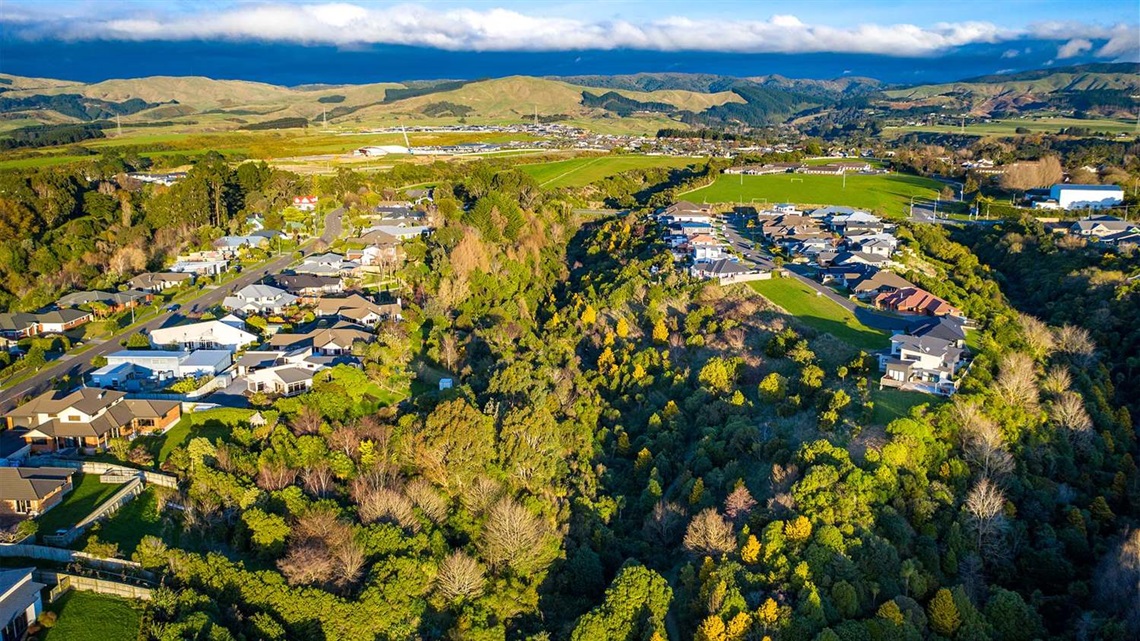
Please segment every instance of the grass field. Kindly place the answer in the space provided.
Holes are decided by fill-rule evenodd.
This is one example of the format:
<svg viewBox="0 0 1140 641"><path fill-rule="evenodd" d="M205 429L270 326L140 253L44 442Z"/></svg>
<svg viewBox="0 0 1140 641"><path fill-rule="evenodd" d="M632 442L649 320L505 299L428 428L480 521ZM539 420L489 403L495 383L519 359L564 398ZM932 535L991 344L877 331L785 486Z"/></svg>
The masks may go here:
<svg viewBox="0 0 1140 641"><path fill-rule="evenodd" d="M937 196L943 185L933 180L921 177L899 174L847 175L845 188L843 177L799 174L777 174L760 176L721 175L712 185L684 194L684 199L699 203L762 203L790 202L805 205L844 205L868 210L892 217L903 217L908 210L912 197L931 199Z"/></svg>
<svg viewBox="0 0 1140 641"><path fill-rule="evenodd" d="M1136 135L1139 133L1134 121L1103 119L1079 119L1058 117L1054 118L994 120L988 123L974 123L965 126L964 132L971 135L990 136L1009 136L1016 135L1016 129L1023 128L1033 133L1056 133L1063 128L1074 127L1085 128L1092 132L1105 132L1111 135L1120 133ZM886 135L915 132L958 133L963 129L953 125L934 125L930 126L890 127L885 130Z"/></svg>
<svg viewBox="0 0 1140 641"><path fill-rule="evenodd" d="M855 347L863 349L878 349L888 346L888 333L868 327L859 321L852 312L824 296L817 296L815 291L806 285L793 278L774 278L766 281L753 281L748 284L756 291L807 325L819 331L829 333Z"/></svg>
<svg viewBox="0 0 1140 641"><path fill-rule="evenodd" d="M58 621L53 627L42 632L39 637L42 641L133 641L138 637L140 625L140 614L131 601L113 596L72 590L46 609L58 613Z"/></svg>
<svg viewBox="0 0 1140 641"><path fill-rule="evenodd" d="M90 513L99 505L121 488L119 484L104 484L100 482L99 475L76 473L73 477L74 488L63 498L62 502L37 519L40 534L51 534L61 529L68 529Z"/></svg>
<svg viewBox="0 0 1140 641"><path fill-rule="evenodd" d="M664 156L631 155L619 156L609 155L605 156L584 157L552 162L523 165L518 168L536 179L542 187L553 188L584 186L612 175L631 170L655 167L681 167L700 161L695 158Z"/></svg>
<svg viewBox="0 0 1140 641"><path fill-rule="evenodd" d="M879 390L873 373L870 386L871 392L871 400L875 403L871 423L877 425L886 425L898 418L909 416L911 408L924 404L935 405L943 401L937 397L924 393L891 389Z"/></svg>

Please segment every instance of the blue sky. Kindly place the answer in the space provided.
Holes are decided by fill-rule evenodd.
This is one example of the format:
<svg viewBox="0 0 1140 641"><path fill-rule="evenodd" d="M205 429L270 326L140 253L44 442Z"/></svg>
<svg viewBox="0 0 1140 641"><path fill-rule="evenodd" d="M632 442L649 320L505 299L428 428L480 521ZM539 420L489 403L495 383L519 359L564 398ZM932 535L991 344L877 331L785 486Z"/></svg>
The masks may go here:
<svg viewBox="0 0 1140 641"><path fill-rule="evenodd" d="M856 73L902 77L912 71L897 61L915 61L915 74L940 71L926 62L943 58L956 61L949 77L1055 65L1140 60L1140 6L1136 0L1067 1L1013 0L987 2L851 0L750 1L648 0L573 1L467 0L388 2L357 0L173 0L0 0L0 72L73 78L151 71L161 62L169 63L171 74L199 73L219 77L255 77L222 62L213 67L181 59L196 52L230 50L216 57L245 63L272 49L282 62L330 67L345 61L336 54L374 52L384 78L461 77L445 67L460 67L477 76L537 73L585 58L606 60L581 73L606 73L607 69L659 71L677 68L707 72L741 73L741 60L758 61L756 73L823 76ZM802 65L812 57L831 56L826 64ZM458 55L481 53L480 63ZM424 52L442 68L426 65ZM881 64L846 64L847 59ZM277 69L275 78L285 78L287 70ZM306 53L322 59L306 61Z"/></svg>

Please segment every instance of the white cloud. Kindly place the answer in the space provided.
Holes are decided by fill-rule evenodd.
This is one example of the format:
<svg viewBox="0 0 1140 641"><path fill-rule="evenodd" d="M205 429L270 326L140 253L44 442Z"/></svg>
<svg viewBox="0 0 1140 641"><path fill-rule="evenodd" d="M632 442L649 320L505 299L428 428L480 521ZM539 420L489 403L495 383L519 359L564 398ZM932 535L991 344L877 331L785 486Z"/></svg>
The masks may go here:
<svg viewBox="0 0 1140 641"><path fill-rule="evenodd" d="M1075 57L1089 51L1094 47L1090 40L1081 38L1075 38L1062 45L1058 50L1057 59L1066 59Z"/></svg>
<svg viewBox="0 0 1140 641"><path fill-rule="evenodd" d="M1015 49L1009 49L1004 52L1001 56L1003 59L1007 59L1016 57L1020 54L1019 50Z"/></svg>
<svg viewBox="0 0 1140 641"><path fill-rule="evenodd" d="M415 4L364 6L348 3L292 4L271 2L235 5L228 9L206 9L188 13L164 13L162 4L127 3L119 7L102 5L101 15L49 16L42 11L6 12L0 20L10 35L27 38L61 38L67 40L210 40L287 42L349 46L376 44L422 46L455 51L544 51L632 49L662 51L707 51L753 53L863 53L902 56L935 55L967 44L1012 42L1031 37L1067 41L1057 58L1095 50L1094 39L1103 43L1094 55L1107 58L1132 55L1136 48L1134 25L1107 27L1071 22L1039 23L1024 29L1011 29L980 21L935 24L931 26L862 24L840 27L806 24L794 15L775 15L767 20L693 19L668 15L645 23L620 20L589 21L575 18L532 15L502 8L440 8ZM1011 48L1002 57L1013 57L1017 51Z"/></svg>

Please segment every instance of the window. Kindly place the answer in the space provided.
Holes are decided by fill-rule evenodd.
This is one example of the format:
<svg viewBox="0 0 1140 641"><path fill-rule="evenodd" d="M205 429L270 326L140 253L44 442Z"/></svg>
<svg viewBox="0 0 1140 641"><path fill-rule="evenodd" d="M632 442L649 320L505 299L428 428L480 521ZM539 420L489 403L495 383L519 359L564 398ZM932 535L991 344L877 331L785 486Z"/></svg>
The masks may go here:
<svg viewBox="0 0 1140 641"><path fill-rule="evenodd" d="M69 415L64 419L68 422L82 422L82 418L80 416L76 415Z"/></svg>
<svg viewBox="0 0 1140 641"><path fill-rule="evenodd" d="M18 514L26 514L31 512L31 508L32 502L29 500L15 500L15 512Z"/></svg>

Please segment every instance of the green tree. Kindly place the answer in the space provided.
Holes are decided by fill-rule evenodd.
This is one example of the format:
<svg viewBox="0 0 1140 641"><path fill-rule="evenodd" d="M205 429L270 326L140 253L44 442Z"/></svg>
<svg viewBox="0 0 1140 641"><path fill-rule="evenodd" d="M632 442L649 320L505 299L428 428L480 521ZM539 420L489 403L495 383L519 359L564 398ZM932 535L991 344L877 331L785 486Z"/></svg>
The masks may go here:
<svg viewBox="0 0 1140 641"><path fill-rule="evenodd" d="M672 598L672 591L667 582L661 575L640 565L628 564L619 571L605 594L602 604L581 617L575 626L571 635L571 641L594 641L604 639L608 641L638 641L656 633L666 638L665 620Z"/></svg>
<svg viewBox="0 0 1140 641"><path fill-rule="evenodd" d="M931 629L936 633L946 637L952 637L961 624L961 618L951 592L945 588L940 588L928 604L927 608Z"/></svg>

